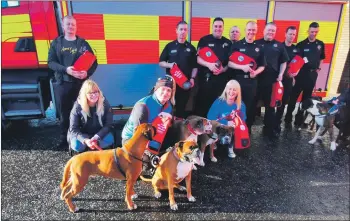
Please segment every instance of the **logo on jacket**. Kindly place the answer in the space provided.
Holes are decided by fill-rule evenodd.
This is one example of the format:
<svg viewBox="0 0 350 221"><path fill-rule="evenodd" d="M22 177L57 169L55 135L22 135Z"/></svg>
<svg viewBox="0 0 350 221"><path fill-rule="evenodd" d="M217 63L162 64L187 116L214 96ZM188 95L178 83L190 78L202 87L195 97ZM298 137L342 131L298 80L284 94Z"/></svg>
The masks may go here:
<svg viewBox="0 0 350 221"><path fill-rule="evenodd" d="M171 50L170 54L171 53L176 53L177 52L176 48L175 50Z"/></svg>
<svg viewBox="0 0 350 221"><path fill-rule="evenodd" d="M214 44L208 44L209 47L214 47Z"/></svg>
<svg viewBox="0 0 350 221"><path fill-rule="evenodd" d="M298 51L295 49L293 49L293 52L296 53Z"/></svg>
<svg viewBox="0 0 350 221"><path fill-rule="evenodd" d="M277 47L277 44L272 45L275 47Z"/></svg>
<svg viewBox="0 0 350 221"><path fill-rule="evenodd" d="M186 48L186 51L189 52L191 51L190 48Z"/></svg>
<svg viewBox="0 0 350 221"><path fill-rule="evenodd" d="M255 51L258 52L259 52L260 49L259 48L255 48Z"/></svg>
<svg viewBox="0 0 350 221"><path fill-rule="evenodd" d="M322 46L320 45L317 46L318 50L321 50Z"/></svg>
<svg viewBox="0 0 350 221"><path fill-rule="evenodd" d="M228 43L225 42L222 47L224 48L224 47L228 46Z"/></svg>

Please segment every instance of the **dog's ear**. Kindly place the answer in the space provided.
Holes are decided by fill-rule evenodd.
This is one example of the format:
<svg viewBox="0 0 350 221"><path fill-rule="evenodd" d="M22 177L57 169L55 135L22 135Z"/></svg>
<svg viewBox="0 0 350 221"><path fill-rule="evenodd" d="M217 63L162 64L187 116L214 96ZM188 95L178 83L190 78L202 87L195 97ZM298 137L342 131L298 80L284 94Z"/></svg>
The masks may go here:
<svg viewBox="0 0 350 221"><path fill-rule="evenodd" d="M179 141L181 142L176 143L175 147L178 148L182 151L183 149L184 141Z"/></svg>
<svg viewBox="0 0 350 221"><path fill-rule="evenodd" d="M200 120L197 120L195 127L198 128L203 128L204 124L203 121L205 120L201 119L198 119Z"/></svg>

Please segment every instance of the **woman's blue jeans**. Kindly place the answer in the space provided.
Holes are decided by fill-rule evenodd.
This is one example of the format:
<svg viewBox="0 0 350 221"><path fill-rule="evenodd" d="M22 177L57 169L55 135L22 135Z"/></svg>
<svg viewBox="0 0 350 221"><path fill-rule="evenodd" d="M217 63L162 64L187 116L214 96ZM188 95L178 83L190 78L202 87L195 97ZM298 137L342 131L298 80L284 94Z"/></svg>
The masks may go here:
<svg viewBox="0 0 350 221"><path fill-rule="evenodd" d="M70 145L71 149L77 152L83 152L86 148L86 144L81 143L78 139L74 138L73 137L70 141ZM108 133L104 138L99 141L99 144L102 149L104 149L110 146L114 143L114 138L112 134L113 133Z"/></svg>

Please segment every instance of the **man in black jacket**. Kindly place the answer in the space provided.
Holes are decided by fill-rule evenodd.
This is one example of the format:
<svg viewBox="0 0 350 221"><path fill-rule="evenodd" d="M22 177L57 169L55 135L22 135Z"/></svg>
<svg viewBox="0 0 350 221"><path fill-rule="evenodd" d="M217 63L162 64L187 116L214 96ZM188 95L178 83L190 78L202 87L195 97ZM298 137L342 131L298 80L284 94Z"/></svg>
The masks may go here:
<svg viewBox="0 0 350 221"><path fill-rule="evenodd" d="M75 71L73 67L76 60L87 50L93 53L93 52L89 44L83 39L77 36L76 35L76 19L72 16L65 16L63 19L63 24L64 36L57 37L51 44L48 56L48 65L50 69L54 71L55 79L56 80L54 89L56 101L56 111L58 111L60 118L60 140L59 147L67 146L67 133L69 126L69 115L74 103L77 98L79 91L84 80L91 76L97 68L97 60L88 71Z"/></svg>

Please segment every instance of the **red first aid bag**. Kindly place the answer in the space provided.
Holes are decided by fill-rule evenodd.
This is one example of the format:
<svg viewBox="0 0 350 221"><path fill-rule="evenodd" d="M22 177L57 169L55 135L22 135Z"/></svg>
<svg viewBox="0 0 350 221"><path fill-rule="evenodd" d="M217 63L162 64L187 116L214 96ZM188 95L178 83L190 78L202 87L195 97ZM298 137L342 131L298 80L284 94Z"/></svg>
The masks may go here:
<svg viewBox="0 0 350 221"><path fill-rule="evenodd" d="M272 94L270 103L270 107L274 108L282 105L282 101L284 90L283 85L281 81L277 81L279 82L275 82L272 87Z"/></svg>
<svg viewBox="0 0 350 221"><path fill-rule="evenodd" d="M96 60L96 56L92 53L88 51L85 51L76 61L73 66L75 71L88 71Z"/></svg>
<svg viewBox="0 0 350 221"><path fill-rule="evenodd" d="M249 64L252 69L255 70L257 69L257 64L254 59L248 56L247 55L237 51L236 51L232 53L232 54L229 58L230 61L240 65L245 65Z"/></svg>
<svg viewBox="0 0 350 221"><path fill-rule="evenodd" d="M154 120L152 123L152 127L153 125L156 129L156 134L153 138L153 140L149 141L146 148L148 150L152 153L156 155L160 154L159 153L159 151L163 142L168 129L170 127L170 123L172 116L171 114L165 112L161 112Z"/></svg>
<svg viewBox="0 0 350 221"><path fill-rule="evenodd" d="M291 61L288 66L288 70L287 72L289 75L297 72L301 69L305 62L304 61L302 57L298 55L296 55Z"/></svg>
<svg viewBox="0 0 350 221"><path fill-rule="evenodd" d="M236 111L235 117L234 120L235 127L234 132L235 145L235 149L244 149L250 147L250 142L249 131L247 126L245 122L241 119L239 115L239 111Z"/></svg>
<svg viewBox="0 0 350 221"><path fill-rule="evenodd" d="M222 67L222 63L221 62L216 55L212 50L211 48L207 47L202 47L198 52L199 57L200 57L207 62L214 63L216 63L217 68L220 69Z"/></svg>
<svg viewBox="0 0 350 221"><path fill-rule="evenodd" d="M170 69L170 73L174 79L178 86L179 86L185 90L186 90L190 89L191 85L191 84L186 76L177 65L178 64L174 64L172 68Z"/></svg>

